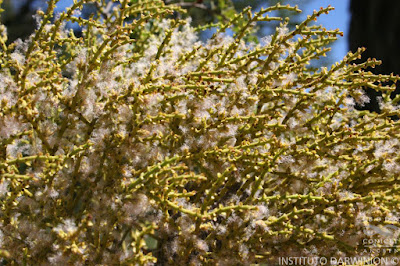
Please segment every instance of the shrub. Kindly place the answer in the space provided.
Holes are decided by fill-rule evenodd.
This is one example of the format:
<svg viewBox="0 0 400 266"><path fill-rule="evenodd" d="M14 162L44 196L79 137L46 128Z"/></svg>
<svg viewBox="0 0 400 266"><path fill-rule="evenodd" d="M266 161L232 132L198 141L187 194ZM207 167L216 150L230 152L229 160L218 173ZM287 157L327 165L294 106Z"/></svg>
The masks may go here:
<svg viewBox="0 0 400 266"><path fill-rule="evenodd" d="M0 252L3 264L64 265L169 264L173 265L275 263L283 256L357 256L366 250L365 240L381 238L366 228L388 224L399 227L399 122L390 118L400 113L389 97L397 77L390 75L374 75L364 69L380 63L374 59L360 64L351 63L363 52L349 53L342 61L329 68L312 69L308 64L324 55L340 32L309 24L332 7L316 11L292 31L287 30L285 19L272 36L264 37L259 44L244 41L258 21L280 20L267 14L278 9L299 10L295 7L277 5L254 13L247 9L219 28L207 42L198 41L197 29L190 27L190 20L173 19L175 13L184 11L160 1L123 1L105 6L105 1L98 1L98 13L87 20L75 15L87 1L75 1L72 7L54 17L55 1L49 0L47 12L38 12L38 28L29 39L6 45L6 29L1 27L0 144ZM381 114L354 110L354 104L368 101L361 87L370 87L383 92ZM83 29L82 38L65 28L66 22L77 22ZM225 32L232 27L237 29L233 35Z"/></svg>

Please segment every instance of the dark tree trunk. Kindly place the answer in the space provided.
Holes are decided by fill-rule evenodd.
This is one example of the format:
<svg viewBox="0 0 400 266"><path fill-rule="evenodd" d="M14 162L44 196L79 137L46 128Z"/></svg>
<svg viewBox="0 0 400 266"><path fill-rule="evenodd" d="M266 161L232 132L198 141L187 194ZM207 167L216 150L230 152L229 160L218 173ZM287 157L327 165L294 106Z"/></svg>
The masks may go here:
<svg viewBox="0 0 400 266"><path fill-rule="evenodd" d="M366 47L367 49L363 55L362 61L368 58L375 58L382 61L382 65L378 66L370 71L376 74L400 74L400 1L386 0L351 0L351 21L349 38L350 50L354 52L359 47ZM370 98L370 102L358 109L368 110L380 112L377 98L381 94L371 89L366 89L367 94ZM396 95L400 93L400 86L397 87L396 91L391 94L392 98Z"/></svg>

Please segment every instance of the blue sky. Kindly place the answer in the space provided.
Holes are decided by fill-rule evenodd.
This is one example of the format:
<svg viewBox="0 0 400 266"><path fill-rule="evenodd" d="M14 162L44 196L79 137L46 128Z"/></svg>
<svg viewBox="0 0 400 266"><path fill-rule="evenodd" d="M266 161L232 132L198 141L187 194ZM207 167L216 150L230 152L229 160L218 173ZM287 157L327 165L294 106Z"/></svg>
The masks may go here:
<svg viewBox="0 0 400 266"><path fill-rule="evenodd" d="M333 6L336 9L332 11L327 15L322 15L318 20L319 23L323 25L328 29L334 29L339 28L344 34L344 36L339 38L336 42L332 48L332 53L328 56L332 56L335 62L341 60L347 54L348 50L348 35L350 19L350 12L349 8L350 4L350 0L313 0L303 7L301 5L301 0L297 1L293 1L303 10L303 16L310 14L315 10L317 10L321 7L326 7L329 5Z"/></svg>

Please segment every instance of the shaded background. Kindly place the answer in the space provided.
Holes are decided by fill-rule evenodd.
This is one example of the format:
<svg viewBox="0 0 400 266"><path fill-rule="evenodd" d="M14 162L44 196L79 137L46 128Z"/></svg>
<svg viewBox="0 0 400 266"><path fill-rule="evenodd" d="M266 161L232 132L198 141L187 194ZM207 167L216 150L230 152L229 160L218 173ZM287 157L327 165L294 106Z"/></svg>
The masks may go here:
<svg viewBox="0 0 400 266"><path fill-rule="evenodd" d="M350 9L352 14L349 35L349 48L353 51L360 47L366 47L367 49L363 56L362 60L364 61L368 58L376 58L383 61L382 65L370 70L376 74L400 74L400 17L400 1L382 0L351 0L351 5ZM370 89L366 89L367 94L370 98L370 102L363 106L358 108L372 111L380 112L379 104L376 97L382 94ZM391 95L392 99L400 93L400 87L398 83L396 90ZM398 120L398 117L393 118Z"/></svg>

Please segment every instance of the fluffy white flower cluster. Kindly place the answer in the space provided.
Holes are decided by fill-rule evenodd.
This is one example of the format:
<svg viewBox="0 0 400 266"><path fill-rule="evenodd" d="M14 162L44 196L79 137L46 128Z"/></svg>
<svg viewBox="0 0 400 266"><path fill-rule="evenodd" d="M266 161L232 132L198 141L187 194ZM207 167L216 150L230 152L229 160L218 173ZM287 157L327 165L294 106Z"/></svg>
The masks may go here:
<svg viewBox="0 0 400 266"><path fill-rule="evenodd" d="M82 40L70 35L62 28L64 20L78 20L74 15L82 3L77 0L69 12L61 14L52 24L46 17L37 31L28 41L17 43L15 49L3 51L0 92L0 252L6 262L36 264L78 265L87 264L174 264L178 265L273 263L280 256L302 256L357 254L364 250L362 239L367 237L357 217L368 217L371 224L390 218L391 224L398 225L399 181L396 174L400 168L398 123L390 120L398 111L386 98L382 99L383 113L378 115L354 110L354 101L366 102L361 86L369 86L383 91L389 89L373 82L396 81L397 77L365 75L362 69L377 63L370 61L361 66L349 63L362 53L350 54L339 64L313 72L307 65L310 60L317 59L327 51L326 45L335 39L338 32L307 24L331 8L317 11L293 31L288 30L285 23L271 36L262 40L261 44L246 43L243 38L254 22L266 20L265 14L273 8L251 15L239 13L232 23L241 18L245 22L232 37L221 28L207 43L200 42L189 20L155 19L175 10L159 1L146 1L126 7L126 2L116 6L107 21L79 20L84 29ZM136 17L132 23L121 23L127 18Z"/></svg>

